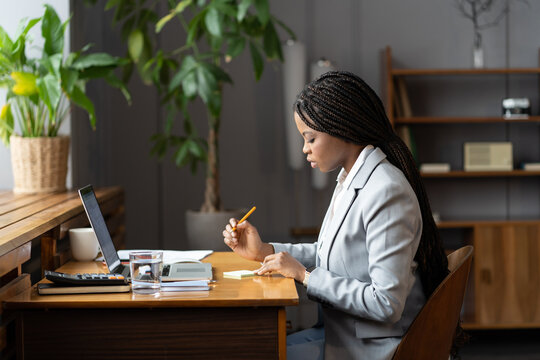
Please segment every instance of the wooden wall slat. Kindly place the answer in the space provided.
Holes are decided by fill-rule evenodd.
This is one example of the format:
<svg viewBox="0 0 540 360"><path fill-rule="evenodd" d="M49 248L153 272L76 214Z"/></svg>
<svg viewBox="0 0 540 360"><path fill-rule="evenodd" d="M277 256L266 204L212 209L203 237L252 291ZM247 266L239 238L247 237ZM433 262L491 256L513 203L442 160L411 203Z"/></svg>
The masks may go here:
<svg viewBox="0 0 540 360"><path fill-rule="evenodd" d="M31 256L31 243L29 242L15 249L0 257L0 276L3 276L14 269L20 267L21 264L29 260Z"/></svg>
<svg viewBox="0 0 540 360"><path fill-rule="evenodd" d="M5 325L1 325L3 326L0 326L0 352L5 350L7 347L7 330Z"/></svg>
<svg viewBox="0 0 540 360"><path fill-rule="evenodd" d="M29 274L21 274L21 275L4 286L0 290L0 302L1 302L14 296L31 287L31 282ZM3 311L3 306L0 306L0 315Z"/></svg>
<svg viewBox="0 0 540 360"><path fill-rule="evenodd" d="M14 328L11 323L15 320L15 314L12 312L3 312L3 306L0 306L1 323L0 328L0 358L10 358L14 357L15 345L9 342L9 338L14 338L14 334L7 335L10 327L12 332ZM0 303L30 288L31 286L31 279L29 274L22 274L1 288L0 289Z"/></svg>
<svg viewBox="0 0 540 360"><path fill-rule="evenodd" d="M54 259L57 253L57 240L59 236L60 232L60 226L58 226L53 229L49 231L41 236L41 264L42 272L45 270L55 270L57 267Z"/></svg>
<svg viewBox="0 0 540 360"><path fill-rule="evenodd" d="M540 322L540 292L536 286L540 281L540 225L532 225L508 226L479 226L475 228L475 235L474 244L476 253L483 254L475 257L474 268L475 319L477 323L487 325L536 323Z"/></svg>

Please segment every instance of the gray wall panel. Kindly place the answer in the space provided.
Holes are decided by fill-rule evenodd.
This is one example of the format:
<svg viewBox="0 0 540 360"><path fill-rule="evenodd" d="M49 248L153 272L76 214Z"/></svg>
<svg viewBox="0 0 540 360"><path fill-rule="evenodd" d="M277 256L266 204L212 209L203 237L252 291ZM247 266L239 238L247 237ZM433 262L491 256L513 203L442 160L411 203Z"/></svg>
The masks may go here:
<svg viewBox="0 0 540 360"><path fill-rule="evenodd" d="M271 1L272 11L293 29L300 40L307 44L308 60L312 61L322 56L334 60L338 67L358 73L380 94L384 72L380 55L387 44L392 46L395 66L417 68L466 68L472 65L472 27L470 22L459 15L451 0L311 1L279 1ZM330 198L336 173L330 175L329 187L320 191L310 186L311 169L307 166L299 171L289 170L286 160L281 71L279 63L268 64L260 82L254 80L249 56L245 54L227 66L236 84L225 89L221 138L221 181L222 197L226 208L259 206L252 219L266 240L290 241L289 228L295 226L316 226L320 224ZM74 127L74 161L78 166L76 178L80 185L90 182L100 185L122 185L127 191L128 247L150 247L183 248L185 235L184 210L198 208L202 203L205 179L200 171L195 177L186 169L177 169L168 157L162 164L149 157L148 138L159 128L164 112L159 106L155 92L134 80L131 85L135 104L127 108L116 91L98 86L90 91L98 109L100 123L96 133L89 132L84 121ZM533 111L539 112L536 76L516 75L507 77L495 75L483 77L441 77L409 81L408 87L414 112L418 114L449 115L499 115L501 98L505 96L529 96L533 101ZM481 179L427 180L427 187L435 209L448 219L477 218L540 217L537 178L529 179ZM516 145L515 161L539 161L538 125L460 125L426 126L415 128L419 148L421 161L448 161L455 168L461 168L463 160L462 145L464 141L483 140L512 140ZM530 7L518 2L513 6L508 31L510 42L506 42L507 30L505 22L484 31L486 64L490 67L503 67L508 59L511 66L538 66L540 6L530 0ZM110 30L110 15L75 4L74 42L94 41L102 48L120 54L124 51L116 33ZM174 47L181 29L166 29L160 40L164 47ZM205 110L195 103L193 116L201 134L206 132Z"/></svg>

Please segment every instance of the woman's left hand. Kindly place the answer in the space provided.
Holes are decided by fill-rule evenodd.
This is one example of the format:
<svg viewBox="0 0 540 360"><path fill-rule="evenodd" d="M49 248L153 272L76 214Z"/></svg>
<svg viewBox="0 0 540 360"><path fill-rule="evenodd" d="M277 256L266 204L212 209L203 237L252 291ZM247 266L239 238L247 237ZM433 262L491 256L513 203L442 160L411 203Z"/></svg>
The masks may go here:
<svg viewBox="0 0 540 360"><path fill-rule="evenodd" d="M293 257L287 252L281 252L276 254L272 254L265 257L264 261L261 267L255 271L256 274L261 275L272 271L277 272L282 275L289 278L293 278L301 283L304 279L306 268L297 260Z"/></svg>

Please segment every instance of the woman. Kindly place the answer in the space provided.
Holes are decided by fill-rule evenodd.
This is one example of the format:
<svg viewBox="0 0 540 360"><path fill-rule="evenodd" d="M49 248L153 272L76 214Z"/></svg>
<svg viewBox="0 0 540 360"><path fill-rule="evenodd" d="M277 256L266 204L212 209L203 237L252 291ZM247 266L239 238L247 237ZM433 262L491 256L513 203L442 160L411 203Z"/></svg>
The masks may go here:
<svg viewBox="0 0 540 360"><path fill-rule="evenodd" d="M294 118L298 129L304 140L303 150L312 167L324 172L340 169L335 190L316 244L295 244L263 243L254 226L247 222L238 225L236 232L231 230L238 222L233 218L223 232L225 243L242 257L263 262L256 274L260 275L273 271L292 278L306 285L308 296L322 305L324 325L324 354L327 359L391 359L403 335L429 296L447 274L447 262L421 179L408 148L394 132L379 98L367 84L354 74L338 71L327 73L307 85L298 96L294 106Z"/></svg>

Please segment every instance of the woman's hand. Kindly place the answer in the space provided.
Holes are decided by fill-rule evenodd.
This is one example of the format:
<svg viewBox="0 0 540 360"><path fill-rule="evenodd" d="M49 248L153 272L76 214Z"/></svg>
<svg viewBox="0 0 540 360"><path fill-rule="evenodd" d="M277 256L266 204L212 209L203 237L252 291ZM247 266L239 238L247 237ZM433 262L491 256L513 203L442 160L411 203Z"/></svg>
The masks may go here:
<svg viewBox="0 0 540 360"><path fill-rule="evenodd" d="M293 278L299 282L303 282L305 274L306 268L297 260L293 257L287 252L280 252L280 253L268 255L264 259L263 265L254 272L257 274L262 275L268 272L274 271L279 273L284 276L289 278Z"/></svg>
<svg viewBox="0 0 540 360"><path fill-rule="evenodd" d="M251 260L262 261L268 254L273 254L274 250L272 245L265 243L263 243L256 228L247 221L245 221L238 225L236 219L231 218L224 231L223 230L224 241L234 252L247 259ZM238 228L234 231L231 231L234 227Z"/></svg>

